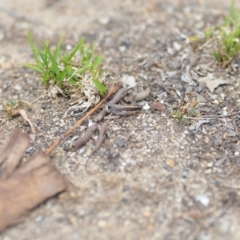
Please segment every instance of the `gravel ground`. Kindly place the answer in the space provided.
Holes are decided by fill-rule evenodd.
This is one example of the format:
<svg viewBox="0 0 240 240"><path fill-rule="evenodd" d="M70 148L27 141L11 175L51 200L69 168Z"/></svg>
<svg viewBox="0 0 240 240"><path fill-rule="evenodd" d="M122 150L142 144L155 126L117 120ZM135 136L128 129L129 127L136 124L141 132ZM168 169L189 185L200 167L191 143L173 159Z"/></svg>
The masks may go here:
<svg viewBox="0 0 240 240"><path fill-rule="evenodd" d="M44 89L39 80L39 76L31 71L22 67L21 63L33 60L26 39L27 30L31 31L38 42L49 38L54 45L65 31L66 36L64 42L73 46L83 35L89 43L93 43L104 58L103 66L106 72L115 79L135 78L137 85L131 92L140 92L150 86L151 91L148 98L137 103L146 107L137 115L108 120L107 139L98 152L90 155L96 136L85 146L77 152L64 151L65 144L84 130L91 124L92 119L88 120L54 151L51 161L65 177L69 183L67 191L32 210L23 222L1 233L0 238L4 240L51 239L174 239L240 239L239 189L240 171L239 116L215 117L239 112L239 95L238 58L225 70L214 62L211 53L214 47L211 42L203 46L191 44L185 40L189 36L202 36L205 29L222 23L229 4L225 1L170 1L145 0L127 1L77 1L70 0L38 1L33 4L31 0L10 1L0 0L0 101L21 100L32 101L41 96ZM52 99L41 98L28 110L28 115L37 130L36 140L32 143L26 154L26 159L39 148L46 149L58 135L62 134L78 120L79 116L72 114L63 118L65 112L69 109L69 100L63 97ZM0 147L5 144L12 130L17 127L24 132L31 133L29 125L20 118L15 118L4 123L6 116L1 108L0 115L1 126ZM183 109L198 101L197 111L203 115L211 115L211 119L193 120L187 124L171 117L172 109ZM211 87L201 83L205 78L215 80L221 79L225 83L211 91ZM159 102L165 105L165 111L149 110L147 106L154 102ZM236 0L236 6L240 7L240 2Z"/></svg>

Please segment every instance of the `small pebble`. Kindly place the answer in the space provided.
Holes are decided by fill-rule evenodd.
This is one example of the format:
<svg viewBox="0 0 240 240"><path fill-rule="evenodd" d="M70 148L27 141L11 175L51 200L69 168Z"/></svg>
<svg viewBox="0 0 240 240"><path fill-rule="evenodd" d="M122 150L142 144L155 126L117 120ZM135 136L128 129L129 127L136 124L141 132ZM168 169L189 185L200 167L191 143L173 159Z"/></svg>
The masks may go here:
<svg viewBox="0 0 240 240"><path fill-rule="evenodd" d="M56 122L60 120L58 117L56 117L51 120L54 122Z"/></svg>
<svg viewBox="0 0 240 240"><path fill-rule="evenodd" d="M17 83L14 87L14 89L17 91L19 91L23 88L19 85Z"/></svg>
<svg viewBox="0 0 240 240"><path fill-rule="evenodd" d="M125 52L127 48L125 47L127 46L120 46L119 49L120 52Z"/></svg>
<svg viewBox="0 0 240 240"><path fill-rule="evenodd" d="M99 228L106 228L107 226L107 222L103 220L100 220L100 222L99 220L97 224Z"/></svg>
<svg viewBox="0 0 240 240"><path fill-rule="evenodd" d="M115 144L119 147L123 147L125 144L125 140L121 138L117 138L116 140L115 138L114 144Z"/></svg>
<svg viewBox="0 0 240 240"><path fill-rule="evenodd" d="M37 216L34 220L36 223L37 221L37 223L42 221L43 220L43 216L41 215Z"/></svg>
<svg viewBox="0 0 240 240"><path fill-rule="evenodd" d="M196 201L199 201L203 206L207 207L209 205L210 201L210 200L206 195L200 194L195 197Z"/></svg>
<svg viewBox="0 0 240 240"><path fill-rule="evenodd" d="M222 140L220 139L214 139L213 142L215 146L220 146L222 144Z"/></svg>
<svg viewBox="0 0 240 240"><path fill-rule="evenodd" d="M151 108L147 102L146 102L143 107L143 110L149 110Z"/></svg>
<svg viewBox="0 0 240 240"><path fill-rule="evenodd" d="M188 176L188 170L186 169L185 168L182 172L181 176L183 177L181 178L187 178Z"/></svg>
<svg viewBox="0 0 240 240"><path fill-rule="evenodd" d="M66 45L66 50L71 50L72 48L73 47L69 44Z"/></svg>
<svg viewBox="0 0 240 240"><path fill-rule="evenodd" d="M240 154L238 151L235 151L234 154L235 157L238 157Z"/></svg>
<svg viewBox="0 0 240 240"><path fill-rule="evenodd" d="M175 163L173 159L169 158L167 158L165 162L168 167L173 168L175 165Z"/></svg>
<svg viewBox="0 0 240 240"><path fill-rule="evenodd" d="M34 150L35 149L31 146L26 149L26 153L32 153Z"/></svg>
<svg viewBox="0 0 240 240"><path fill-rule="evenodd" d="M100 18L99 21L102 25L107 25L109 23L110 19L106 17L102 17L104 18Z"/></svg>

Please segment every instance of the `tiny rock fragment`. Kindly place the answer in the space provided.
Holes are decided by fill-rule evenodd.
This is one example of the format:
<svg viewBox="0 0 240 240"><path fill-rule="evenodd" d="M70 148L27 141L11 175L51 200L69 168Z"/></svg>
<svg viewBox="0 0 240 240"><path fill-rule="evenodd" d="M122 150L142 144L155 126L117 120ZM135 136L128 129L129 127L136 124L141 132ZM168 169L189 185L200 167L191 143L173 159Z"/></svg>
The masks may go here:
<svg viewBox="0 0 240 240"><path fill-rule="evenodd" d="M146 111L150 109L150 107L148 103L149 102L146 102L143 107L143 110L147 110Z"/></svg>
<svg viewBox="0 0 240 240"><path fill-rule="evenodd" d="M150 88L146 88L145 90L134 95L134 101L139 101L144 99L148 97L150 93Z"/></svg>
<svg viewBox="0 0 240 240"><path fill-rule="evenodd" d="M108 225L108 223L107 222L103 220L99 220L97 224L98 228L101 228L102 229L107 227Z"/></svg>
<svg viewBox="0 0 240 240"><path fill-rule="evenodd" d="M206 195L200 194L195 197L196 201L200 202L203 206L208 207L208 206L210 202L209 196L208 198Z"/></svg>
<svg viewBox="0 0 240 240"><path fill-rule="evenodd" d="M121 138L116 138L118 139L115 139L114 143L119 147L124 147L126 141L125 140Z"/></svg>
<svg viewBox="0 0 240 240"><path fill-rule="evenodd" d="M149 218L151 216L151 212L149 210L145 210L142 214L144 217Z"/></svg>
<svg viewBox="0 0 240 240"><path fill-rule="evenodd" d="M77 219L73 214L69 214L68 218L70 223L74 226L77 226L78 225L77 220Z"/></svg>
<svg viewBox="0 0 240 240"><path fill-rule="evenodd" d="M172 159L171 158L167 158L165 162L168 167L173 168L175 165L175 161Z"/></svg>
<svg viewBox="0 0 240 240"><path fill-rule="evenodd" d="M205 104L207 101L202 95L198 95L197 97L197 101L201 104Z"/></svg>
<svg viewBox="0 0 240 240"><path fill-rule="evenodd" d="M182 46L177 42L173 42L173 47L174 47L176 51L180 51L182 48Z"/></svg>
<svg viewBox="0 0 240 240"><path fill-rule="evenodd" d="M136 81L134 77L132 76L127 75L123 75L122 79L121 80L123 84L123 87L127 87L132 88L136 86Z"/></svg>
<svg viewBox="0 0 240 240"><path fill-rule="evenodd" d="M17 91L21 91L22 89L22 87L18 84L16 84L13 88Z"/></svg>
<svg viewBox="0 0 240 240"><path fill-rule="evenodd" d="M165 105L159 102L156 102L150 105L150 106L152 110L166 111L165 110Z"/></svg>
<svg viewBox="0 0 240 240"><path fill-rule="evenodd" d="M182 173L181 174L182 178L187 178L188 177L188 173L189 173L187 169L183 169Z"/></svg>
<svg viewBox="0 0 240 240"><path fill-rule="evenodd" d="M229 129L228 128L227 133L228 137L235 137L237 135L236 131Z"/></svg>
<svg viewBox="0 0 240 240"><path fill-rule="evenodd" d="M107 25L109 23L110 19L106 17L102 17L104 18L100 18L99 21L102 25Z"/></svg>

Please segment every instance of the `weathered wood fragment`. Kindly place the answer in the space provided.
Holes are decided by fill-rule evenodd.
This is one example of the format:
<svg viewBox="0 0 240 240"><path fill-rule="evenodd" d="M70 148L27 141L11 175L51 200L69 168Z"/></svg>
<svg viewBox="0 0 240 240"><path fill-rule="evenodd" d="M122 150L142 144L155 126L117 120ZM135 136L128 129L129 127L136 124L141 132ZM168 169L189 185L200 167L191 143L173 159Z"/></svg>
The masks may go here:
<svg viewBox="0 0 240 240"><path fill-rule="evenodd" d="M64 190L67 185L65 180L63 177L51 163L49 158L43 151L39 151L29 160L22 164L21 163L21 158L29 143L29 139L27 135L22 133L18 130L14 130L8 143L1 153L0 156L0 225L0 231L22 220L30 210L49 198Z"/></svg>

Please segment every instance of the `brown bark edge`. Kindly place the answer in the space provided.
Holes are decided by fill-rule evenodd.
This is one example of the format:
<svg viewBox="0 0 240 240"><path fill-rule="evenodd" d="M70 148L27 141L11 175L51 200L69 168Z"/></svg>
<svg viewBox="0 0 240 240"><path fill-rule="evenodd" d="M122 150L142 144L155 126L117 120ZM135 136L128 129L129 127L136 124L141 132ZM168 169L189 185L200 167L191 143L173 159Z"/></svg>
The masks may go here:
<svg viewBox="0 0 240 240"><path fill-rule="evenodd" d="M67 183L63 177L51 163L49 158L45 153L40 150L29 160L23 164L20 164L21 158L29 142L27 135L22 133L18 130L14 130L10 139L7 145L0 154L0 180L1 178L0 187L0 231L22 220L25 215L32 209L47 199L66 189Z"/></svg>

